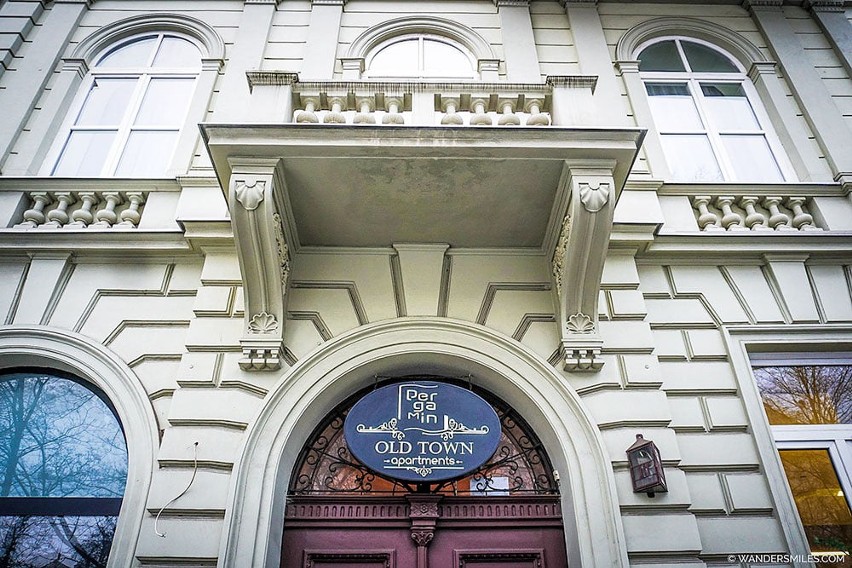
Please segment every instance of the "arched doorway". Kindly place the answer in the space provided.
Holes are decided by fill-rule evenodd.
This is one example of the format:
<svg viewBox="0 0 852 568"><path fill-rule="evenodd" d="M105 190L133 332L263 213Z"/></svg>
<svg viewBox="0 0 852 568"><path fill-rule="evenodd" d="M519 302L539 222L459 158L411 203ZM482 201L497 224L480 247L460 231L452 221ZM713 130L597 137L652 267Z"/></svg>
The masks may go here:
<svg viewBox="0 0 852 568"><path fill-rule="evenodd" d="M431 483L418 483L389 479L369 470L350 453L342 428L348 411L370 388L346 400L318 425L302 450L291 477L286 509L281 568L336 567L357 568L391 567L444 568L562 568L567 566L558 477L537 435L514 409L492 394L469 383L459 383L475 392L493 407L501 423L500 442L494 455L483 465L461 479ZM408 376L388 382L413 381L458 382L443 376Z"/></svg>
<svg viewBox="0 0 852 568"><path fill-rule="evenodd" d="M423 372L449 376L474 375L480 386L507 402L523 416L547 448L552 464L560 473L560 503L569 566L629 566L610 457L598 428L579 396L560 373L540 357L510 337L476 324L447 318L411 317L377 322L361 326L324 343L284 373L267 395L263 408L249 426L241 456L235 464L219 562L221 568L280 568L288 489L301 451L319 423L353 393L373 386L373 377Z"/></svg>

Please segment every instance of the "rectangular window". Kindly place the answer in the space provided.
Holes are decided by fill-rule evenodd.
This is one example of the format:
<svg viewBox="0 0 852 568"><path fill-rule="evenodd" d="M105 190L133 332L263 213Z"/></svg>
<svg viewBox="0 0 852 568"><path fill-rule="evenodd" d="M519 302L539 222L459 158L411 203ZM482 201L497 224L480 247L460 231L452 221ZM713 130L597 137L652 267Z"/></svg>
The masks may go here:
<svg viewBox="0 0 852 568"><path fill-rule="evenodd" d="M752 356L753 373L793 499L812 553L816 555L849 554L852 549L852 511L850 501L852 494L852 386L852 360L839 355L810 353L782 355L763 353ZM847 566L848 562L834 565ZM829 567L834 564L820 563Z"/></svg>

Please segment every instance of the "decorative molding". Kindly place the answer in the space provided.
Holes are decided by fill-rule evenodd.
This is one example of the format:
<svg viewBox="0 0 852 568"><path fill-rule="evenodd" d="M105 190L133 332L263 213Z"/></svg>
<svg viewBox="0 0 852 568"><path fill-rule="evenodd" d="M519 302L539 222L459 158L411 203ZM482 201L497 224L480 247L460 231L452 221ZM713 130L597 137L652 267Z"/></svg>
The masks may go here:
<svg viewBox="0 0 852 568"><path fill-rule="evenodd" d="M526 282L488 282L481 306L476 318L476 323L483 325L486 323L497 292L500 291L547 291L551 289L550 283Z"/></svg>
<svg viewBox="0 0 852 568"><path fill-rule="evenodd" d="M779 8L783 6L784 0L742 0L742 4L743 8L747 9L762 8L768 8L775 7Z"/></svg>
<svg viewBox="0 0 852 568"><path fill-rule="evenodd" d="M816 12L844 12L847 4L846 0L805 0L803 6L805 9L809 9Z"/></svg>
<svg viewBox="0 0 852 568"><path fill-rule="evenodd" d="M496 7L522 7L529 8L530 0L493 0Z"/></svg>
<svg viewBox="0 0 852 568"><path fill-rule="evenodd" d="M279 324L275 316L266 312L261 312L261 313L254 315L251 319L248 326L248 332L251 334L267 334L275 332L278 328Z"/></svg>
<svg viewBox="0 0 852 568"><path fill-rule="evenodd" d="M228 200L235 243L239 259L245 300L245 329L241 344L244 356L238 363L243 370L275 370L281 367L284 354L283 337L287 298L286 281L289 275L290 263L289 252L283 239L284 231L282 221L284 178L280 160L246 159L233 162L228 194Z"/></svg>
<svg viewBox="0 0 852 568"><path fill-rule="evenodd" d="M281 281L282 288L286 291L291 268L291 257L289 247L287 243L284 228L284 223L281 214L276 212L273 216L274 229L280 267Z"/></svg>
<svg viewBox="0 0 852 568"><path fill-rule="evenodd" d="M264 199L265 185L265 181L255 179L251 181L243 180L235 180L233 186L237 201L247 210L251 211L255 210Z"/></svg>
<svg viewBox="0 0 852 568"><path fill-rule="evenodd" d="M557 294L561 339L560 355L564 360L564 369L573 372L592 372L600 370L603 364L600 354L603 342L598 333L598 304L603 267L612 227L613 212L617 195L613 192L615 184L612 174L612 163L582 164L566 163L562 177L568 198L561 232L554 248L551 267Z"/></svg>
<svg viewBox="0 0 852 568"><path fill-rule="evenodd" d="M396 36L414 33L432 33L456 40L469 50L477 60L484 59L492 60L497 58L488 41L471 28L448 19L428 16L407 16L386 21L367 30L360 35L353 41L344 57L351 58L366 57L369 52L379 44Z"/></svg>
<svg viewBox="0 0 852 568"><path fill-rule="evenodd" d="M748 70L753 63L770 61L759 49L740 34L713 22L695 18L681 17L667 17L652 19L638 24L625 33L618 42L616 49L616 61L625 62L635 61L639 46L651 40L662 37L677 35L683 35L702 39L720 47L731 54Z"/></svg>
<svg viewBox="0 0 852 568"><path fill-rule="evenodd" d="M610 192L610 182L605 182L597 181L595 182L583 182L579 184L579 193L581 202L586 210L591 213L595 213L601 210L607 204Z"/></svg>
<svg viewBox="0 0 852 568"><path fill-rule="evenodd" d="M200 44L202 51L202 59L209 59L224 60L225 54L224 42L219 34L208 24L198 19L180 14L161 14L143 14L123 19L100 28L80 42L75 48L70 56L71 59L80 59L91 62L100 52L115 43L133 35L147 31L166 32L178 32L195 38Z"/></svg>
<svg viewBox="0 0 852 568"><path fill-rule="evenodd" d="M565 214L559 236L551 262L554 281L557 293L561 298L563 276L565 265L565 256L567 252L568 242L571 226L571 218L570 214Z"/></svg>
<svg viewBox="0 0 852 568"><path fill-rule="evenodd" d="M582 334L589 333L594 333L596 330L596 326L592 317L582 313L577 313L568 317L566 326L569 332Z"/></svg>

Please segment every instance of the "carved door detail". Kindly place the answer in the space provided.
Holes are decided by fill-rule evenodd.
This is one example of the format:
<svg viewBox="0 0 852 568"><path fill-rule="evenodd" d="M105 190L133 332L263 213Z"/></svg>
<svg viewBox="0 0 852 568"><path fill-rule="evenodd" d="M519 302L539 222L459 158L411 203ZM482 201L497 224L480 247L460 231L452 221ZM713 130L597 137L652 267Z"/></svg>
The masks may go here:
<svg viewBox="0 0 852 568"><path fill-rule="evenodd" d="M486 392L476 392L491 403L500 418L502 434L500 445L491 460L468 477L450 482L417 485L383 478L362 466L349 452L342 433L346 412L364 392L342 404L314 433L305 446L295 468L288 497L282 548L282 568L563 568L567 567L559 490L549 458L531 429L509 406Z"/></svg>

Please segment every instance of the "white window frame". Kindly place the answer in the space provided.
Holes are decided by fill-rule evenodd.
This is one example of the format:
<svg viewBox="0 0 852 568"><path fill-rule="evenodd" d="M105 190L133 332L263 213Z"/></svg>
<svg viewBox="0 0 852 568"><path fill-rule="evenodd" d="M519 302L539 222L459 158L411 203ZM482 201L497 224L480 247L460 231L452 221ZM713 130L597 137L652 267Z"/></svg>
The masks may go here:
<svg viewBox="0 0 852 568"><path fill-rule="evenodd" d="M186 131L203 66L204 46L192 36L178 32L150 30L125 38L102 49L95 58L96 62L86 76L74 99L55 140L47 155L39 174L45 176L57 176L54 172L75 129L75 124L96 81L100 79L132 79L137 81L116 133L116 137L106 157L100 172L93 177L113 177L132 131L162 131L171 130L177 133L173 153L179 150L181 134ZM133 123L151 80L160 78L175 79L192 79L194 83L180 128L154 126L134 127ZM185 68L153 67L153 61L165 37L174 37L188 41L199 50L199 65L192 72ZM147 37L157 37L157 47L152 49L146 67L110 68L99 68L98 63L113 52ZM78 129L90 131L102 130L115 131L114 127L87 126ZM166 172L172 169L173 157L161 175L148 175L135 177L166 177Z"/></svg>
<svg viewBox="0 0 852 568"><path fill-rule="evenodd" d="M777 449L828 449L839 478L852 473L848 441L852 431L852 425L796 425L770 426L752 368L774 364L780 366L811 365L852 362L852 326L798 325L794 329L789 326L730 326L722 329L723 335L743 400L781 527L789 544L791 555L810 555L810 548ZM852 489L847 493L848 480L840 480L848 504L852 498Z"/></svg>
<svg viewBox="0 0 852 568"><path fill-rule="evenodd" d="M657 126L657 131L660 138L668 134L705 134L708 140L722 174L723 182L760 183L758 179L738 179L721 138L723 134L743 134L764 137L781 175L783 184L796 181L796 175L791 163L784 150L780 140L772 127L771 121L747 72L735 57L712 43L693 37L676 35L658 37L641 43L635 50L637 60L643 50L655 44L673 40L687 70L683 72L657 72L639 71L643 86L648 83L664 83L681 84L686 83L704 127L702 131L690 130L661 132ZM730 131L718 131L711 128L703 94L700 87L700 82L728 83L741 85L760 128L756 130ZM689 63L681 46L681 41L696 43L713 50L726 59L737 68L738 73L722 73L694 72L690 70ZM672 178L672 182L684 182L692 180L680 180ZM642 96L651 99L644 88ZM668 164L669 157L665 156Z"/></svg>
<svg viewBox="0 0 852 568"><path fill-rule="evenodd" d="M478 78L477 65L477 60L466 46L448 37L437 34L424 32L398 35L384 41L371 48L366 58L365 69L365 77L373 79L397 79L442 80L456 81L473 80ZM426 73L424 67L424 59L425 55L424 44L426 40L436 41L447 45L460 51L468 60L471 72L469 75L444 75L439 73L431 74ZM371 69L373 59L383 50L401 42L411 40L418 40L418 56L416 73L399 73L395 74L379 73L373 73Z"/></svg>

